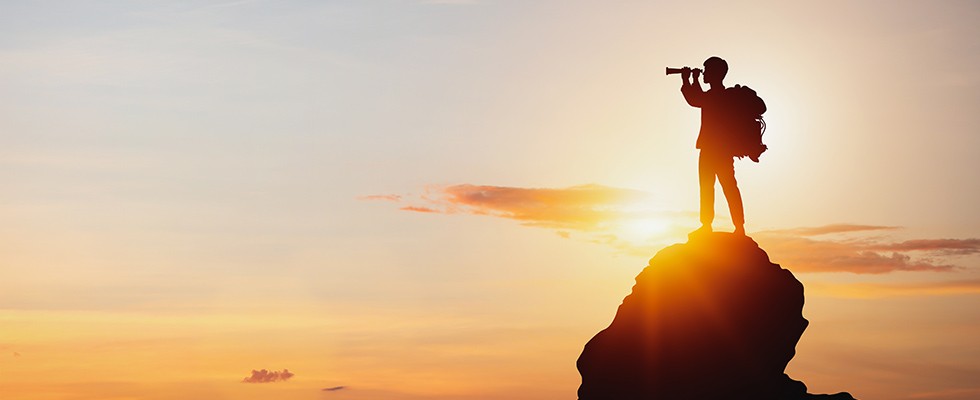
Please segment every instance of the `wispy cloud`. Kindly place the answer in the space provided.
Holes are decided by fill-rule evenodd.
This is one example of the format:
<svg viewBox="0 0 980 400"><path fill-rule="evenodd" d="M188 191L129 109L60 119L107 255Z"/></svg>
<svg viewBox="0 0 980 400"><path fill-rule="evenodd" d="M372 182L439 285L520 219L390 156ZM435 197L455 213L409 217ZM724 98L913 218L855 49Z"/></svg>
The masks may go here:
<svg viewBox="0 0 980 400"><path fill-rule="evenodd" d="M266 383L286 381L295 375L287 369L283 369L282 371L269 371L265 369L260 370L252 370L250 375L242 380L243 383Z"/></svg>
<svg viewBox="0 0 980 400"><path fill-rule="evenodd" d="M372 195L362 196L358 197L358 200L381 200L388 201L397 202L401 200L402 196L394 194L384 194L382 195Z"/></svg>
<svg viewBox="0 0 980 400"><path fill-rule="evenodd" d="M980 280L974 279L972 280L961 280L934 282L896 283L869 283L835 284L820 282L811 282L807 284L807 288L815 293L826 296L852 298L874 298L904 296L932 296L965 295L980 295Z"/></svg>
<svg viewBox="0 0 980 400"><path fill-rule="evenodd" d="M333 386L335 387L330 387L321 389L321 391L338 391L343 390L348 388L345 386Z"/></svg>
<svg viewBox="0 0 980 400"><path fill-rule="evenodd" d="M919 239L887 244L879 244L875 250L906 251L931 251L951 255L967 255L980 254L980 239Z"/></svg>
<svg viewBox="0 0 980 400"><path fill-rule="evenodd" d="M400 209L408 211L455 214L485 215L516 220L526 225L558 229L587 230L595 229L605 223L622 218L628 205L650 197L647 192L590 184L557 189L549 188L527 188L463 184L440 187L431 187L415 198L409 199L395 194L367 196L360 198L366 200L410 201Z"/></svg>
<svg viewBox="0 0 980 400"><path fill-rule="evenodd" d="M561 188L531 188L462 184L447 186L434 186L417 195L383 195L365 196L360 199L389 201L400 205L401 210L424 213L480 215L515 220L526 226L554 229L562 238L575 238L611 247L631 255L650 256L666 243L684 237L685 229L697 222L696 213L659 211L646 208L656 198L647 192L592 184ZM758 232L750 234L770 255L773 261L798 272L848 272L862 274L880 274L898 271L951 271L957 268L953 258L980 254L980 239L918 239L899 241L889 240L888 235L903 228L897 226L854 224L830 224L816 227L802 227Z"/></svg>
<svg viewBox="0 0 980 400"><path fill-rule="evenodd" d="M877 231L886 231L900 229L900 227L892 226L863 225L853 224L831 224L817 227L802 227L773 231L784 234L800 236L813 236L859 232L863 233Z"/></svg>
<svg viewBox="0 0 980 400"><path fill-rule="evenodd" d="M407 211L419 212L424 213L438 213L439 211L431 208L419 206L405 206L400 208L400 210Z"/></svg>
<svg viewBox="0 0 980 400"><path fill-rule="evenodd" d="M858 232L865 233L897 229L893 227L858 225L829 225L820 227L765 231L752 234L753 238L768 251L773 261L787 266L795 271L808 272L847 272L877 274L898 271L950 271L956 268L949 256L980 254L980 239L922 239L897 242L890 242L883 238L871 237L833 236L833 234L852 234ZM831 235L815 239L816 235Z"/></svg>
<svg viewBox="0 0 980 400"><path fill-rule="evenodd" d="M517 221L524 226L552 229L562 238L598 243L612 247L624 253L645 257L672 240L671 236L682 236L687 228L682 221L696 220L696 214L653 209L649 206L656 200L651 193L638 190L590 184L561 188L531 188L485 185L460 184L445 186L431 186L417 194L387 194L358 197L368 201L389 201L399 204L399 210L435 214L489 216Z"/></svg>

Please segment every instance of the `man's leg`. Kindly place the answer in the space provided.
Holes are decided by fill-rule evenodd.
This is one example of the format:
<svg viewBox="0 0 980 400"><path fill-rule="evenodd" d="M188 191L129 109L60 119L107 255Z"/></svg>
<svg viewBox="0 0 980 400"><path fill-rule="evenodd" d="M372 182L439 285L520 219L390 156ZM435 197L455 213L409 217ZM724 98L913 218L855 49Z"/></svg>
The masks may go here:
<svg viewBox="0 0 980 400"><path fill-rule="evenodd" d="M729 157L716 159L717 164L716 168L718 179L726 198L736 233L744 234L744 211L740 191L737 186L737 182L734 174L733 159Z"/></svg>
<svg viewBox="0 0 980 400"><path fill-rule="evenodd" d="M712 157L702 150L699 159L699 167L700 205L700 221L702 224L702 228L711 226L714 218L714 208L716 167L712 161Z"/></svg>

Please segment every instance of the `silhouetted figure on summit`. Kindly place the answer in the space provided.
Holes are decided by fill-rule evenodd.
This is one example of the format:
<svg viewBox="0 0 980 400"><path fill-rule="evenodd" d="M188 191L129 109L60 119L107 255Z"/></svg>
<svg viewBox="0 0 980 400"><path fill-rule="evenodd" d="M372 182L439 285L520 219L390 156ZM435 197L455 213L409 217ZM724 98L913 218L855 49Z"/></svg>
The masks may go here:
<svg viewBox="0 0 980 400"><path fill-rule="evenodd" d="M758 157L765 148L761 143L760 126L746 126L741 117L746 103L742 94L751 92L752 101L761 104L761 112L758 105L748 104L757 110L748 112L762 114L766 107L751 89L737 85L733 88L726 88L723 81L728 71L728 62L718 57L710 57L704 63L704 80L709 86L709 90L704 91L699 80L702 70L685 67L679 70L668 69L668 73L679 72L682 78L681 91L689 105L701 109L701 126L696 146L700 151L699 161L700 217L701 227L691 235L711 232L714 215L715 179L720 183L728 203L736 235L745 235L743 205L734 172L734 156L748 156L754 161L758 161ZM754 129L758 137L753 139L750 132ZM758 121L748 120L749 124L762 121L760 116Z"/></svg>

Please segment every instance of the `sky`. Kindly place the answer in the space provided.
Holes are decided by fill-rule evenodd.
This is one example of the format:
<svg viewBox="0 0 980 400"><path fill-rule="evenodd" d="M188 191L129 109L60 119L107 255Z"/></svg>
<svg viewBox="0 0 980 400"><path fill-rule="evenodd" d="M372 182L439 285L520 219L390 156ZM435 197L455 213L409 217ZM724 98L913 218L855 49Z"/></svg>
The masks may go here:
<svg viewBox="0 0 980 400"><path fill-rule="evenodd" d="M737 159L735 167L745 205L747 233L806 286L805 316L810 323L786 372L816 393L850 392L860 399L967 400L980 394L980 148L980 5L972 1L670 2L648 1L93 1L0 3L0 395L12 399L572 399L580 381L574 363L586 341L608 324L649 258L698 226L697 135L700 114L682 100L677 76L664 76L664 67L699 66L708 56L723 56L731 67L725 83L749 85L767 102L766 152L759 163ZM717 230L732 229L719 190Z"/></svg>

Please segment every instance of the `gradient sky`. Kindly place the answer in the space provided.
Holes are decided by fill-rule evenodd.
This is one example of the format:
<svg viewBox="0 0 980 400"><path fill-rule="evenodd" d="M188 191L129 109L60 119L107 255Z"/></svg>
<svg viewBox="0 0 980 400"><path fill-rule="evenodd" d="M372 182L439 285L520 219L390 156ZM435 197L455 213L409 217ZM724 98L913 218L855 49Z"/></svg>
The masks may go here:
<svg viewBox="0 0 980 400"><path fill-rule="evenodd" d="M767 101L767 151L759 164L736 161L750 236L806 285L809 326L787 371L817 393L849 391L861 399L967 400L980 394L980 89L980 6L976 1L666 2L642 1L241 1L3 2L0 6L0 396L6 399L572 399L580 381L574 363L587 339L608 325L636 275L659 248L683 240L697 224L696 138L699 112L683 103L677 77L664 77L663 67L697 66L710 55L723 56L731 67L726 83L751 85ZM286 382L243 383L261 369L294 373ZM720 200L718 229L731 229L727 214Z"/></svg>

